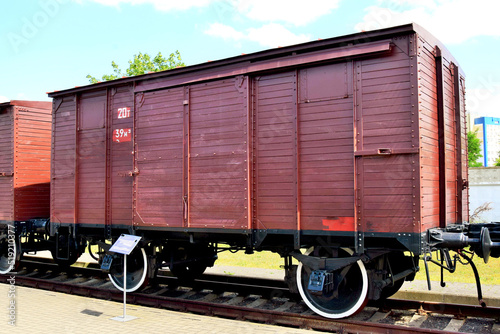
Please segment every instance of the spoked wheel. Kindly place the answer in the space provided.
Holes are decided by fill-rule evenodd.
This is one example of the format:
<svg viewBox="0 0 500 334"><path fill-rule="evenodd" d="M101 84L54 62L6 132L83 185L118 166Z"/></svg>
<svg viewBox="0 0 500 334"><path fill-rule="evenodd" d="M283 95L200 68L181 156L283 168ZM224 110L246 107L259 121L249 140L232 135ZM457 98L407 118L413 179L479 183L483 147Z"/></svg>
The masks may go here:
<svg viewBox="0 0 500 334"><path fill-rule="evenodd" d="M147 285L146 279L147 273L147 257L144 248L135 248L131 254L127 256L126 290L128 292L133 292L146 285ZM124 283L123 254L113 260L110 270L109 276L110 280L115 287L121 291L123 291Z"/></svg>
<svg viewBox="0 0 500 334"><path fill-rule="evenodd" d="M362 261L358 260L357 262L349 266L334 271L333 275L334 287L332 291L328 292L323 291L319 292L313 292L308 289L309 281L312 270L300 262L297 269L297 284L300 295L311 310L320 315L329 318L336 319L350 316L362 310L368 300L367 296L368 290L368 278L366 269ZM353 253L351 250L343 248L339 250L339 257L350 257ZM308 255L312 253L314 249L312 246L304 255ZM320 256L327 256L327 254L320 254Z"/></svg>
<svg viewBox="0 0 500 334"><path fill-rule="evenodd" d="M0 274L6 274L9 272L14 271L18 268L22 254L22 253L19 241L17 238L5 238L0 241Z"/></svg>

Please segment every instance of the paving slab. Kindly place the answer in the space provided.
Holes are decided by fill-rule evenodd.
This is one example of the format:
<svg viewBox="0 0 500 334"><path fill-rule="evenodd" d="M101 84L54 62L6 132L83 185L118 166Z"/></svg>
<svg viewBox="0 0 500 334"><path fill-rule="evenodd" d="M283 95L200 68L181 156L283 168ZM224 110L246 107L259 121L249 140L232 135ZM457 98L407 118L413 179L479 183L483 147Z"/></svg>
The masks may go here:
<svg viewBox="0 0 500 334"><path fill-rule="evenodd" d="M18 334L44 333L71 334L91 333L108 334L129 334L168 333L185 334L248 333L285 334L311 334L309 330L296 329L199 315L139 306L131 304L127 304L126 314L137 318L126 323L111 319L123 315L123 303L83 297L48 291L16 286L13 299L8 297L12 291L9 284L0 284L0 333ZM14 301L14 308L9 310L10 301Z"/></svg>

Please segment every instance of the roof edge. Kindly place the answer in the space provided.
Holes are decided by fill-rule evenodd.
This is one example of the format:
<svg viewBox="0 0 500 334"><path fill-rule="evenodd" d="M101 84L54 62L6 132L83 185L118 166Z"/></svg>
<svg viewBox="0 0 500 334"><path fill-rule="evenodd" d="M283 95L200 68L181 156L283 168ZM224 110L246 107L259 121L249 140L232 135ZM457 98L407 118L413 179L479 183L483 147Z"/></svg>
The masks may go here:
<svg viewBox="0 0 500 334"><path fill-rule="evenodd" d="M11 100L6 102L0 103L0 107L16 106L25 107L37 108L46 109L51 109L52 107L52 102L50 101L42 101L22 100Z"/></svg>
<svg viewBox="0 0 500 334"><path fill-rule="evenodd" d="M48 93L48 97L55 97L70 94L81 91L104 88L117 85L137 82L139 81L178 75L189 72L209 69L220 66L225 66L248 62L255 62L268 59L283 57L295 53L303 53L326 48L351 44L356 44L365 43L399 35L412 33L416 33L433 45L437 45L441 50L444 57L455 63L458 67L458 64L446 47L424 28L415 23L409 23L407 24L375 30L365 31L336 37L276 48L259 51L253 53L216 60L163 71L145 74L86 85Z"/></svg>

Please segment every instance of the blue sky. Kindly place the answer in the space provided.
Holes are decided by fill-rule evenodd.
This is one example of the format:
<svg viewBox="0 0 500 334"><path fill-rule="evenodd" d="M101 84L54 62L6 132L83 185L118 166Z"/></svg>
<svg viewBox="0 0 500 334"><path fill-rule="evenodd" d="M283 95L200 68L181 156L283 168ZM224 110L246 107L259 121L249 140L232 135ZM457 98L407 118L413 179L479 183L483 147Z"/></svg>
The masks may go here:
<svg viewBox="0 0 500 334"><path fill-rule="evenodd" d="M176 0L41 0L2 1L0 5L2 16L0 23L0 101L16 99L49 100L45 93L88 84L87 73L99 77L112 72L111 61L115 61L124 69L128 67L127 61L140 52L155 55L160 51L165 56L178 49L185 63L190 65L286 45L412 22L416 22L440 39L455 56L466 75L468 110L480 115L500 117L500 66L497 61L500 50L500 30L497 0L377 0L373 1L325 0Z"/></svg>

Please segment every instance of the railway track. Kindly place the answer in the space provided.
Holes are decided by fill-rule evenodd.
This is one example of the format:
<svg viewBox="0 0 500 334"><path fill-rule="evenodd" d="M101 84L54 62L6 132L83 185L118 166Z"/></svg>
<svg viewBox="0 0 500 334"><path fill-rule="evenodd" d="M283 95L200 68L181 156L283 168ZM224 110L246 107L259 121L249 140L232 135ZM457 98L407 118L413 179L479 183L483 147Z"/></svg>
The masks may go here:
<svg viewBox="0 0 500 334"><path fill-rule="evenodd" d="M207 275L188 284L182 284L167 271L161 271L154 285L140 292L127 294L127 302L135 304L172 310L291 327L338 333L500 333L500 308L482 308L474 306L389 299L383 303L371 304L358 314L347 319L333 320L320 317L308 309L298 296L290 294L284 282L276 280L252 279L233 276ZM32 258L23 260L16 276L16 284L23 286L110 300L122 301L123 293L116 290L106 276L96 267L83 267L73 266L64 270L49 261ZM5 282L10 276L0 275L0 282Z"/></svg>

